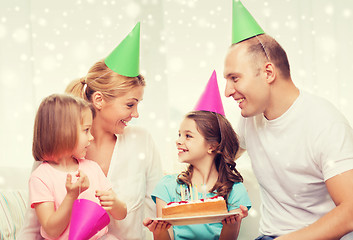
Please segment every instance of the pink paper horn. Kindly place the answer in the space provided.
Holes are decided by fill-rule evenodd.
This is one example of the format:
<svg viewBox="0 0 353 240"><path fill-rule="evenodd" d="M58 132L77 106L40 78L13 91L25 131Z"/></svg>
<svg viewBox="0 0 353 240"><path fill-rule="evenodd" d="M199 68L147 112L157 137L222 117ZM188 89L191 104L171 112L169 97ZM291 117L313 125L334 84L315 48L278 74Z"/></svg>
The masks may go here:
<svg viewBox="0 0 353 240"><path fill-rule="evenodd" d="M70 223L69 240L85 240L89 239L96 234L106 226L109 224L110 220L109 216L105 209L104 209L98 204L90 200L84 199L78 199L74 201Z"/></svg>
<svg viewBox="0 0 353 240"><path fill-rule="evenodd" d="M221 114L221 115L225 116L225 114L221 98L217 81L216 71L214 70L208 82L206 87L199 100L194 109L194 110L198 110L209 111Z"/></svg>

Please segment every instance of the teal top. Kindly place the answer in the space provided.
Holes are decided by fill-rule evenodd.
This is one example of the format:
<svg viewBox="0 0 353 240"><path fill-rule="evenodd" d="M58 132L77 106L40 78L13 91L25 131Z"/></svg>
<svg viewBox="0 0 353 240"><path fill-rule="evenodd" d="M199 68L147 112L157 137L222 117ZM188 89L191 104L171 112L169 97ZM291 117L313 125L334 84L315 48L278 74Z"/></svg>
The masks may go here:
<svg viewBox="0 0 353 240"><path fill-rule="evenodd" d="M175 240L188 239L219 239L220 234L223 226L221 222L220 223L200 224L173 226L174 238ZM152 198L156 203L156 198L159 198L167 203L172 202L177 202L181 201L180 188L180 184L177 183L177 174L172 175L167 175L162 178L157 185L152 193ZM251 207L251 203L246 189L242 183L234 183L233 187L231 191L227 200L227 207L229 211L239 208L240 205L246 206L249 210ZM215 196L217 194L211 193L207 193L206 196L208 198ZM201 199L203 194L200 191L198 194L198 198ZM186 188L186 185L183 185L184 189Z"/></svg>

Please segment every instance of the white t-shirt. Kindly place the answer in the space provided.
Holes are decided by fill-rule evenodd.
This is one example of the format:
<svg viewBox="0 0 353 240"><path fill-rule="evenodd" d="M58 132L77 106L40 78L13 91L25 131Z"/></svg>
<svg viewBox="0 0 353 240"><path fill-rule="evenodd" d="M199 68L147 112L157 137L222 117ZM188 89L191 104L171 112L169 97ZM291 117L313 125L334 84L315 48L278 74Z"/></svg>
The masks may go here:
<svg viewBox="0 0 353 240"><path fill-rule="evenodd" d="M127 217L123 220L114 220L112 217L108 229L108 234L105 236L108 240L110 235L114 235L121 240L137 240L145 239L147 233L150 234L149 230L143 226L142 222L145 217L156 217L156 211L155 204L151 198L151 194L156 184L162 177L162 171L160 157L153 140L150 134L143 129L135 126L128 126L122 135L117 135L117 140L112 157L111 163L108 174L108 178L112 183L114 191L120 199L127 204ZM35 213L33 209L28 208L23 226L17 237L18 240L34 240L41 239L39 232L40 226Z"/></svg>
<svg viewBox="0 0 353 240"><path fill-rule="evenodd" d="M251 160L254 173L259 183L262 200L260 227L260 233L267 235L283 235L302 228L314 222L335 207L325 185L326 180L340 173L353 169L353 131L349 124L339 111L329 102L306 92L300 91L300 95L289 109L279 118L269 121L262 115L241 119L238 131L241 148L246 149Z"/></svg>

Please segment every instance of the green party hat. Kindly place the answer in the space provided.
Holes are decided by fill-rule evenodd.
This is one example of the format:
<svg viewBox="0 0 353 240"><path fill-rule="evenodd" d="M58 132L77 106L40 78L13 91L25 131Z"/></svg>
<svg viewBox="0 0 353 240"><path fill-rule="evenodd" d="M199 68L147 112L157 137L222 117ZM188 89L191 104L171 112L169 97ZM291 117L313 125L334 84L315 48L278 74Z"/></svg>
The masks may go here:
<svg viewBox="0 0 353 240"><path fill-rule="evenodd" d="M135 77L139 75L139 63L140 41L140 23L138 22L130 33L123 40L110 54L105 60L105 64L113 71L121 75L129 77Z"/></svg>
<svg viewBox="0 0 353 240"><path fill-rule="evenodd" d="M248 11L239 0L233 0L233 4L232 31L232 44L238 43L249 38L259 35L264 33L263 29L262 29Z"/></svg>

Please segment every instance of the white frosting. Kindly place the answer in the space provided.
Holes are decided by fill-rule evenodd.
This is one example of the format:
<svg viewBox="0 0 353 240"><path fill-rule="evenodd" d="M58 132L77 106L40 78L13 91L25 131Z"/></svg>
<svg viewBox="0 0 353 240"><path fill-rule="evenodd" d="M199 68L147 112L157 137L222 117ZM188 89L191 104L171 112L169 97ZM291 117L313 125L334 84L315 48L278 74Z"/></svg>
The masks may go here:
<svg viewBox="0 0 353 240"><path fill-rule="evenodd" d="M207 202L212 202L221 201L225 199L222 196L218 196L214 198L208 198L203 201L201 200L185 201L178 202L174 202L170 204L165 206L165 208L181 205L188 204L193 204Z"/></svg>

